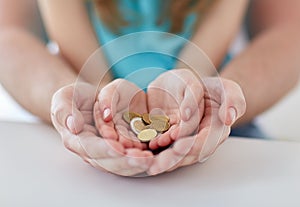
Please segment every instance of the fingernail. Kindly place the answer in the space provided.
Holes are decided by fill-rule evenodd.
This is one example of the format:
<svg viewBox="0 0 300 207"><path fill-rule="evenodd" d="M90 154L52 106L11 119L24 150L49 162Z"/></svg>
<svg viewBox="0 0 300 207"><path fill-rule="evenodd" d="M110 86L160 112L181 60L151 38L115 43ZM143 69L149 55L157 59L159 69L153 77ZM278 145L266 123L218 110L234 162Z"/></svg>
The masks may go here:
<svg viewBox="0 0 300 207"><path fill-rule="evenodd" d="M110 116L111 112L112 111L108 108L104 110L103 114L103 118L104 120L108 118Z"/></svg>
<svg viewBox="0 0 300 207"><path fill-rule="evenodd" d="M185 109L185 111L186 119L189 120L191 116L191 112L192 113L190 108L189 108Z"/></svg>
<svg viewBox="0 0 300 207"><path fill-rule="evenodd" d="M232 124L236 121L236 115L237 117L236 110L232 107L230 108L229 109L229 113L231 121L231 125Z"/></svg>
<svg viewBox="0 0 300 207"><path fill-rule="evenodd" d="M68 116L66 124L68 129L70 129L68 130L72 132L70 133L76 133L76 130L74 124L74 117L70 115L71 116Z"/></svg>

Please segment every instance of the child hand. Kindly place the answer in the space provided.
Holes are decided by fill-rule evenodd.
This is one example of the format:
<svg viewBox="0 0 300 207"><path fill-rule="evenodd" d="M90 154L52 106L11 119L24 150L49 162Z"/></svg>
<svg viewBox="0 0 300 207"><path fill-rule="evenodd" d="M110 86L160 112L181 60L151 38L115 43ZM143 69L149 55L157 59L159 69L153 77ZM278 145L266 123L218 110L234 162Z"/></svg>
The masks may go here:
<svg viewBox="0 0 300 207"><path fill-rule="evenodd" d="M133 111L142 114L147 112L147 107L146 96L145 92L132 83L126 80L122 79L117 79L107 85L100 91L96 102L94 108L94 114L95 122L96 126L99 131L100 135L107 138L119 141L125 148L131 148L146 149L146 144L141 143L137 138L135 134L131 131L129 126L122 117L125 111Z"/></svg>
<svg viewBox="0 0 300 207"><path fill-rule="evenodd" d="M169 145L179 138L191 135L196 131L202 118L204 110L204 90L201 82L189 69L179 69L166 72L161 75L149 85L147 94L148 98L148 105L149 111L158 108L162 110L170 119L171 128L166 132L150 142L149 147L154 150L160 147L164 147Z"/></svg>

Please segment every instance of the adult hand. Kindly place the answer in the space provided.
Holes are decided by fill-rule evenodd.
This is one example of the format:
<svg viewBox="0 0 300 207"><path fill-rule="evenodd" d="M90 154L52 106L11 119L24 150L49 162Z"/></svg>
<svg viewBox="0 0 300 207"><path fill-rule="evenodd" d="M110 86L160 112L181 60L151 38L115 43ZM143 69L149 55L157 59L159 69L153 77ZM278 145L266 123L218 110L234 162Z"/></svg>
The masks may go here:
<svg viewBox="0 0 300 207"><path fill-rule="evenodd" d="M96 88L86 83L79 83L67 86L62 88L55 93L52 100L51 115L53 124L60 134L65 146L71 151L77 154L84 160L96 168L107 172L107 171L118 175L131 176L144 172L148 169L152 161L153 156L151 152L145 151L138 149L125 149L122 144L112 139L105 139L99 136L93 120L93 110L96 94Z"/></svg>
<svg viewBox="0 0 300 207"><path fill-rule="evenodd" d="M166 72L161 75L149 85L147 93L148 97L148 107L150 112L158 108L164 112L170 119L171 128L166 132L150 142L149 147L154 150L160 147L166 147L178 139L193 134L199 128L199 123L202 118L204 110L204 90L201 82L189 69L179 69Z"/></svg>
<svg viewBox="0 0 300 207"><path fill-rule="evenodd" d="M173 146L163 151L155 157L153 163L148 172L149 175L156 175L164 172L168 172L187 165L191 165L198 162L203 162L209 158L217 148L229 135L230 131L230 127L234 124L236 120L244 114L246 109L246 103L241 88L234 82L229 80L218 78L206 78L202 80L205 87L205 93L204 97L205 101L205 105L204 116L200 123L199 130L196 135L187 137L183 139L178 139L173 145Z"/></svg>

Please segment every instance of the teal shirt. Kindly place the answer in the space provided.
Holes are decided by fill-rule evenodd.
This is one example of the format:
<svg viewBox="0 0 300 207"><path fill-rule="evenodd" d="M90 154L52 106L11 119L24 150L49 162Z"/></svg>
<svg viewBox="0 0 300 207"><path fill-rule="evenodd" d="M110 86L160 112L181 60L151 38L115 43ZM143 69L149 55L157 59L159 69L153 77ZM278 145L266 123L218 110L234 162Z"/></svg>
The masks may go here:
<svg viewBox="0 0 300 207"><path fill-rule="evenodd" d="M90 18L98 39L102 46L101 48L107 60L114 78L124 78L133 82L143 89L147 88L148 84L156 78L160 74L173 68L176 64L179 53L190 37L191 39L194 24L196 20L196 14L191 14L186 18L183 31L177 35L168 33L170 26L170 22L166 21L158 25L157 21L161 14L162 0L119 0L118 5L122 15L129 24L120 28L120 31L116 34L106 27L97 14L91 2L88 7Z"/></svg>

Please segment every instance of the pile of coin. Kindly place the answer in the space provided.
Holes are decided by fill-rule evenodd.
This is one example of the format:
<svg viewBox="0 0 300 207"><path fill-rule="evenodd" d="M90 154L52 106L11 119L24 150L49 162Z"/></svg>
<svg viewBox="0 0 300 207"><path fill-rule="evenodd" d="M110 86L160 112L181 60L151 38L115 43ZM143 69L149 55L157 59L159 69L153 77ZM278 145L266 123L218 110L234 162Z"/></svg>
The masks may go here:
<svg viewBox="0 0 300 207"><path fill-rule="evenodd" d="M142 142L149 142L160 134L165 132L170 129L170 124L169 122L170 120L168 116L155 114L147 114L149 113L142 114L126 111L128 112L123 113L123 119L129 124L132 131L137 135L138 139Z"/></svg>

